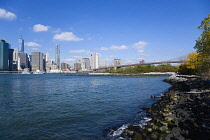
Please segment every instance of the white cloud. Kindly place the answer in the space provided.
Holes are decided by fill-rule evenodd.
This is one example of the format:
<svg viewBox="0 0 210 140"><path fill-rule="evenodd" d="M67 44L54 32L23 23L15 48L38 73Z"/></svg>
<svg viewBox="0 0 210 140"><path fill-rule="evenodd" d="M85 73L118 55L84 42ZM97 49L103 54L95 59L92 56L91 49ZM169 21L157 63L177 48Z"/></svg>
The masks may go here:
<svg viewBox="0 0 210 140"><path fill-rule="evenodd" d="M114 46L114 45L110 47L110 49L115 50L124 50L128 49L128 47L124 45L120 46Z"/></svg>
<svg viewBox="0 0 210 140"><path fill-rule="evenodd" d="M144 49L146 45L147 47L148 43L143 41L140 41L136 43L131 46L136 49L137 49L138 53L140 53L140 54L144 52Z"/></svg>
<svg viewBox="0 0 210 140"><path fill-rule="evenodd" d="M148 56L150 55L144 54L143 53L145 48L149 43L142 41L140 41L132 45L132 49L133 48L137 49L138 55L143 56L149 57Z"/></svg>
<svg viewBox="0 0 210 140"><path fill-rule="evenodd" d="M25 42L25 46L34 47L40 47L41 45L34 42Z"/></svg>
<svg viewBox="0 0 210 140"><path fill-rule="evenodd" d="M0 18L9 20L13 20L17 18L17 16L13 13L9 12L4 9L1 9L0 7Z"/></svg>
<svg viewBox="0 0 210 140"><path fill-rule="evenodd" d="M39 24L37 24L33 26L34 33L35 32L39 32L48 31L50 29L48 28L52 28L50 26L46 26Z"/></svg>
<svg viewBox="0 0 210 140"><path fill-rule="evenodd" d="M105 51L109 50L109 48L103 47L102 47L98 50Z"/></svg>
<svg viewBox="0 0 210 140"><path fill-rule="evenodd" d="M80 38L75 35L71 32L61 32L63 33L54 35L53 39L61 41L80 41L84 39L82 38Z"/></svg>

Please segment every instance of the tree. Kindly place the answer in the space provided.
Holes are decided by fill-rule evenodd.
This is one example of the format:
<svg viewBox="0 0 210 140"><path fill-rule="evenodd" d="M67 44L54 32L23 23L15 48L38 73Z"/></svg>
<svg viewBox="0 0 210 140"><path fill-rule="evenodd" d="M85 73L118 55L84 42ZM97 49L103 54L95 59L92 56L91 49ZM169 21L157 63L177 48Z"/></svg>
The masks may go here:
<svg viewBox="0 0 210 140"><path fill-rule="evenodd" d="M187 58L187 62L185 64L181 64L179 67L179 69L178 73L180 74L184 74L188 75L193 74L197 74L198 70L197 68L198 62L198 53L196 52L192 52L188 54Z"/></svg>
<svg viewBox="0 0 210 140"><path fill-rule="evenodd" d="M206 18L202 21L200 26L197 28L203 31L202 32L201 37L198 38L198 40L196 40L196 44L194 48L197 49L198 57L198 68L200 72L205 74L209 75L210 71L210 13L207 18Z"/></svg>
<svg viewBox="0 0 210 140"><path fill-rule="evenodd" d="M196 69L196 67L198 59L198 53L196 52L192 52L188 54L187 59L188 62L186 64L187 68L192 69Z"/></svg>

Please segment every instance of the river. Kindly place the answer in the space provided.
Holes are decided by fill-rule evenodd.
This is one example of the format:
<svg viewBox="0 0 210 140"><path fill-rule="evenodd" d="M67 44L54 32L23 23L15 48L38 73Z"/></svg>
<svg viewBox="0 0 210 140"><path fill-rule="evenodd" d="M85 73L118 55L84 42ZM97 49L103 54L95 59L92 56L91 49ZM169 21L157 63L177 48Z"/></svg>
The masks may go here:
<svg viewBox="0 0 210 140"><path fill-rule="evenodd" d="M103 139L116 139L108 135L107 129L114 127L119 127L128 124L139 124L145 117L145 113L140 109L143 107L148 107L158 99L152 99L150 95L160 95L165 92L166 92L170 85L162 81L167 77L131 77L87 76L66 76L62 74L26 75L20 74L2 74L0 77L0 140L9 140L14 139L23 140L30 139L34 140L41 139L66 139L70 140Z"/></svg>

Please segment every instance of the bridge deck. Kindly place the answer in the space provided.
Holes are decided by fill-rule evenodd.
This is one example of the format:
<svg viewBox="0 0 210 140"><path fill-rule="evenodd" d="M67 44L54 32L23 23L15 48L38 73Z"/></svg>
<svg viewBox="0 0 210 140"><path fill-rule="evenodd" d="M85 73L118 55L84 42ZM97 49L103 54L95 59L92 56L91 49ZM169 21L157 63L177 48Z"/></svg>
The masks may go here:
<svg viewBox="0 0 210 140"><path fill-rule="evenodd" d="M129 64L125 65L116 66L118 68L125 67L135 66L140 65L149 65L158 64L162 64L177 63L185 63L188 61L184 60L182 61L168 61L156 62L142 63ZM102 67L95 69L92 70L100 70L114 68L115 66L111 66L107 67Z"/></svg>

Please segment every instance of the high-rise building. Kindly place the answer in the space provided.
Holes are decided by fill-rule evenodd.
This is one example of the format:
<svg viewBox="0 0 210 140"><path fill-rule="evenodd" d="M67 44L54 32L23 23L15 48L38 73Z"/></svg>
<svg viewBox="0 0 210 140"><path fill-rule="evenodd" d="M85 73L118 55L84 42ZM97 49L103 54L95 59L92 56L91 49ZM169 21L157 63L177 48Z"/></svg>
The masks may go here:
<svg viewBox="0 0 210 140"><path fill-rule="evenodd" d="M23 69L22 70L25 68L29 68L29 59L28 54L23 52L19 52L18 54L19 60L19 67L20 69L19 70Z"/></svg>
<svg viewBox="0 0 210 140"><path fill-rule="evenodd" d="M31 56L32 54L31 67L32 71L41 70L39 71L44 71L45 70L44 65L44 59L45 61L43 53L39 52L32 52Z"/></svg>
<svg viewBox="0 0 210 140"><path fill-rule="evenodd" d="M13 53L13 63L12 70L16 71L17 69L18 71L18 52L14 50Z"/></svg>
<svg viewBox="0 0 210 140"><path fill-rule="evenodd" d="M81 68L81 60L76 60L76 63L74 63L74 70L80 70Z"/></svg>
<svg viewBox="0 0 210 140"><path fill-rule="evenodd" d="M24 52L24 41L22 37L20 38L19 38L18 42L19 44L18 51L22 53Z"/></svg>
<svg viewBox="0 0 210 140"><path fill-rule="evenodd" d="M55 56L55 62L57 65L59 69L60 67L60 45L56 45Z"/></svg>
<svg viewBox="0 0 210 140"><path fill-rule="evenodd" d="M99 54L97 53L92 53L91 56L91 69L95 69L99 67Z"/></svg>
<svg viewBox="0 0 210 140"><path fill-rule="evenodd" d="M89 70L90 68L90 59L88 58L82 58L81 62L81 66L82 70Z"/></svg>
<svg viewBox="0 0 210 140"><path fill-rule="evenodd" d="M9 49L9 57L8 61L9 65L9 70L12 71L13 69L13 57L14 49Z"/></svg>
<svg viewBox="0 0 210 140"><path fill-rule="evenodd" d="M0 40L0 69L1 71L5 71L9 70L8 59L9 61L9 43L8 43L4 40Z"/></svg>
<svg viewBox="0 0 210 140"><path fill-rule="evenodd" d="M114 59L114 64L115 68L116 66L120 66L121 60L122 59Z"/></svg>
<svg viewBox="0 0 210 140"><path fill-rule="evenodd" d="M69 64L65 63L61 63L61 70L68 70L70 66Z"/></svg>
<svg viewBox="0 0 210 140"><path fill-rule="evenodd" d="M45 68L46 66L46 71L49 71L51 68L52 62L51 62L49 53L47 52L45 56L45 62L46 60Z"/></svg>
<svg viewBox="0 0 210 140"><path fill-rule="evenodd" d="M50 56L48 52L46 54L46 62L49 62L50 60Z"/></svg>

